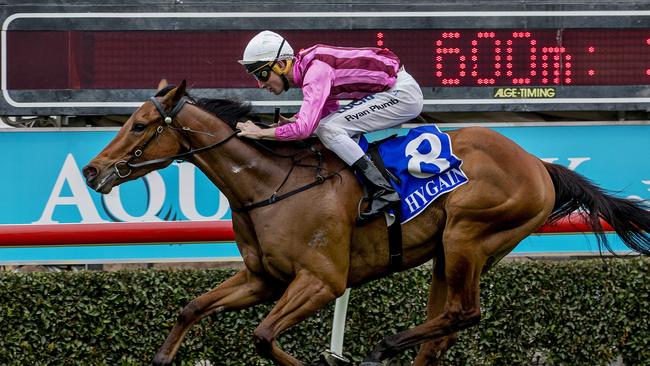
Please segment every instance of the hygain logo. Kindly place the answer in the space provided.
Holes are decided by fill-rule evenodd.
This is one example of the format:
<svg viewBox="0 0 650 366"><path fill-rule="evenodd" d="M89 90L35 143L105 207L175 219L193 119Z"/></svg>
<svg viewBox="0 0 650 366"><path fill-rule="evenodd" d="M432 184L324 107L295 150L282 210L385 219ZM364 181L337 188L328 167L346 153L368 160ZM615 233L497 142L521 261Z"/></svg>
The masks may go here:
<svg viewBox="0 0 650 366"><path fill-rule="evenodd" d="M405 149L405 154L408 158L408 170L410 174L418 178L428 178L436 174L449 168L450 164L448 160L440 157L442 150L442 142L437 135L429 133L424 133L408 143ZM427 164L433 165L435 168L425 165ZM426 141L426 145L422 143Z"/></svg>

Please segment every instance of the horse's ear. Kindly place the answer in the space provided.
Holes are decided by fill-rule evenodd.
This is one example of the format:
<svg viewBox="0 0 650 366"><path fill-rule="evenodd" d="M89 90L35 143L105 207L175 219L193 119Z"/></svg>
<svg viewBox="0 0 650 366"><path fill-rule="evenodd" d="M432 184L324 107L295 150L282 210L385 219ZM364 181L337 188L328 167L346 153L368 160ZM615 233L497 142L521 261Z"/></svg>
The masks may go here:
<svg viewBox="0 0 650 366"><path fill-rule="evenodd" d="M178 99L184 95L185 95L186 91L186 80L184 79L177 88L177 90L176 94L179 95Z"/></svg>
<svg viewBox="0 0 650 366"><path fill-rule="evenodd" d="M157 91L159 91L168 86L168 82L167 79L163 78L159 81L157 88Z"/></svg>
<svg viewBox="0 0 650 366"><path fill-rule="evenodd" d="M172 104L175 105L186 93L186 80L184 79L176 89L175 93L172 99Z"/></svg>
<svg viewBox="0 0 650 366"><path fill-rule="evenodd" d="M163 103L169 106L173 106L185 95L186 91L186 82L184 79L180 84L180 85L172 89L165 95L163 99Z"/></svg>

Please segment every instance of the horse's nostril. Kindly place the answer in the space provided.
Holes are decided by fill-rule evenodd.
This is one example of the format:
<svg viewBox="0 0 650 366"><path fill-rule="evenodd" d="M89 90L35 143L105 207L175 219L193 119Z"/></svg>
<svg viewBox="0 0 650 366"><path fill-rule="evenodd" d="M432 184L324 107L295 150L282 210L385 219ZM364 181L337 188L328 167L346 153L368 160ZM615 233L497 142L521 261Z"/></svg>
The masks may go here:
<svg viewBox="0 0 650 366"><path fill-rule="evenodd" d="M87 181L91 180L97 176L97 170L95 167L88 165L82 169L82 173L85 178Z"/></svg>

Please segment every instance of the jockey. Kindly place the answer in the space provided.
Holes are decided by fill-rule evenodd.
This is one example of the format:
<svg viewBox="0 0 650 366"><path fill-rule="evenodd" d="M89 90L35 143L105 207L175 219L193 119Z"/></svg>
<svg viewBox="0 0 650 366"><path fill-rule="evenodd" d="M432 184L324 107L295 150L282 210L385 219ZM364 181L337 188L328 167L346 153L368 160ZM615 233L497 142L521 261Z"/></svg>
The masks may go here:
<svg viewBox="0 0 650 366"><path fill-rule="evenodd" d="M238 124L239 136L255 139L290 140L306 139L315 133L324 145L365 176L370 185L368 195L371 200L367 210L361 213L360 219L372 218L399 200L399 196L353 138L365 133L396 126L417 117L422 110L423 96L418 83L404 69L396 55L387 49L373 48L348 48L323 45L316 45L298 52L295 56L290 44L279 34L269 31L262 31L250 40L239 63L257 80L258 87L278 95L294 86L301 88L303 93L303 103L298 113L290 118L280 117L279 123L272 128L262 129L250 121ZM353 100L350 104L340 107L338 100Z"/></svg>

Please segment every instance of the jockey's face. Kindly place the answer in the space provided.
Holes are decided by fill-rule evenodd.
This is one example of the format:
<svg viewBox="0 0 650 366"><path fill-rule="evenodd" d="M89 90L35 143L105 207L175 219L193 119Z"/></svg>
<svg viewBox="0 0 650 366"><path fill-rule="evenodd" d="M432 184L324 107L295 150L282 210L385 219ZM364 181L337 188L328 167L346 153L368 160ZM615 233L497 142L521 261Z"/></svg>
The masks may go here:
<svg viewBox="0 0 650 366"><path fill-rule="evenodd" d="M274 94L277 95L281 94L284 90L284 83L281 77L275 72L271 71L268 80L264 81L257 79L258 87L265 89Z"/></svg>

